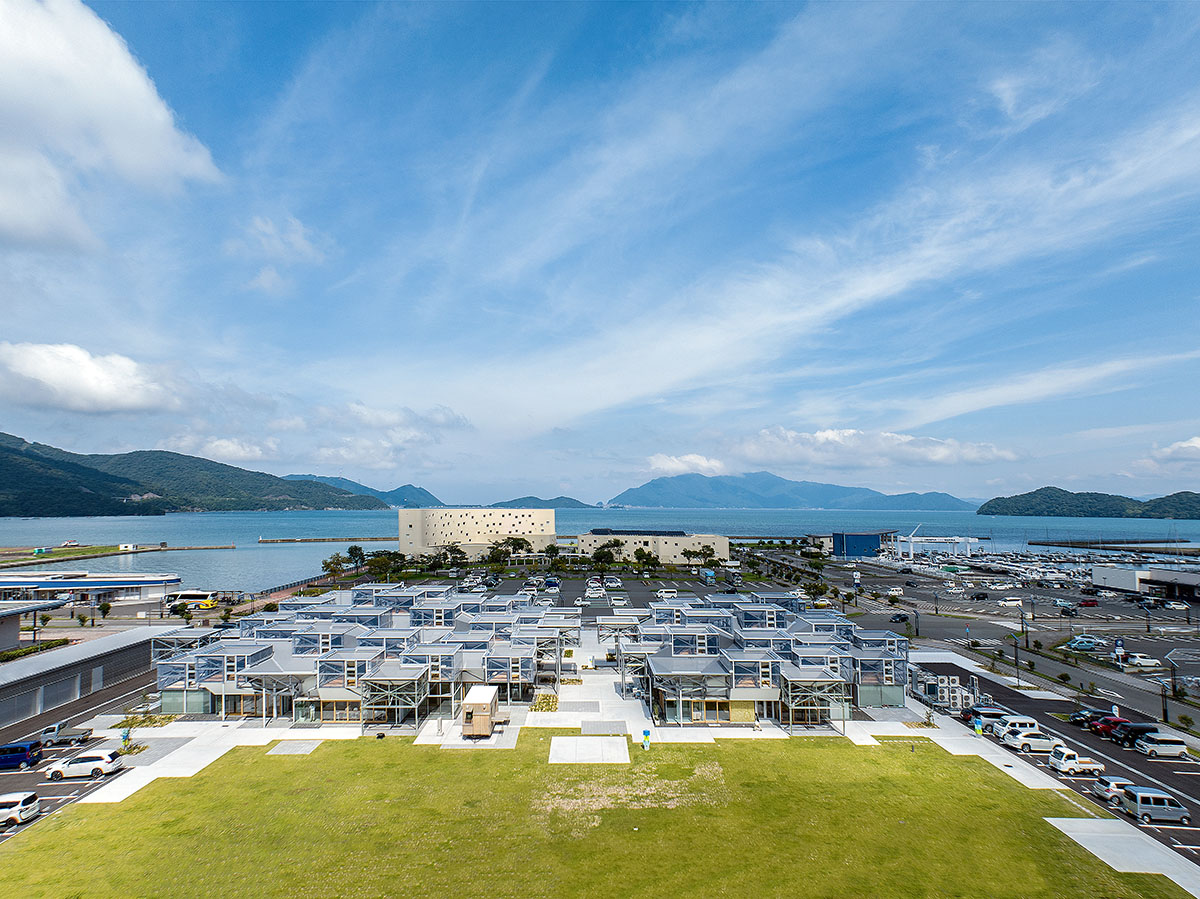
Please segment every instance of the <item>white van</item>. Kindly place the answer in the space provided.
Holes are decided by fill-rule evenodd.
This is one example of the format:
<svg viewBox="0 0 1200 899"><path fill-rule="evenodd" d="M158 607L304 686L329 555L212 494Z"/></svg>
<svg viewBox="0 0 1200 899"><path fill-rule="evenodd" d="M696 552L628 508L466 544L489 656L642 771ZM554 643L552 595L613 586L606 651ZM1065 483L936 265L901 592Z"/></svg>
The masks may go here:
<svg viewBox="0 0 1200 899"><path fill-rule="evenodd" d="M1186 743L1180 738L1157 732L1145 734L1135 742L1134 748L1151 758L1162 757L1170 757L1187 758L1189 754Z"/></svg>
<svg viewBox="0 0 1200 899"><path fill-rule="evenodd" d="M1019 715L1005 715L992 723L986 728L999 738L1003 737L1005 733L1011 730L1026 731L1036 731L1040 728L1037 721L1027 716Z"/></svg>

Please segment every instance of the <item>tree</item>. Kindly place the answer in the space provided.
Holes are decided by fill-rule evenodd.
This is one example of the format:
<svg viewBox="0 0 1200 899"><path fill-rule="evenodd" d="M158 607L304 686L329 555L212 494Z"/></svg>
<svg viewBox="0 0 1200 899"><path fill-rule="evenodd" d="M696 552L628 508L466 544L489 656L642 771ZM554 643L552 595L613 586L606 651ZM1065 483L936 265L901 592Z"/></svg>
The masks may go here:
<svg viewBox="0 0 1200 899"><path fill-rule="evenodd" d="M696 550L690 548L682 550L681 554L687 562L692 563L701 558L702 558L702 554L697 550Z"/></svg>
<svg viewBox="0 0 1200 899"><path fill-rule="evenodd" d="M467 555L457 542L446 545L442 549L447 563L451 566L456 566L467 563Z"/></svg>
<svg viewBox="0 0 1200 899"><path fill-rule="evenodd" d="M366 555L362 547L358 545L352 545L347 548L346 556L352 566L356 568L361 567L366 563Z"/></svg>
<svg viewBox="0 0 1200 899"><path fill-rule="evenodd" d="M550 562L551 567L552 567L560 552L559 547L555 544L548 544L543 548L543 553Z"/></svg>
<svg viewBox="0 0 1200 899"><path fill-rule="evenodd" d="M106 601L100 603L97 607L101 614L105 620L112 608L112 604Z"/></svg>
<svg viewBox="0 0 1200 899"><path fill-rule="evenodd" d="M366 561L366 570L373 580L380 581L389 581L393 565L390 559L383 557L372 557Z"/></svg>
<svg viewBox="0 0 1200 899"><path fill-rule="evenodd" d="M85 627L88 620L88 616L84 613L80 612L76 617L80 627Z"/></svg>
<svg viewBox="0 0 1200 899"><path fill-rule="evenodd" d="M704 543L700 548L700 556L706 564L711 564L716 557L716 553L712 546Z"/></svg>
<svg viewBox="0 0 1200 899"><path fill-rule="evenodd" d="M341 575L345 570L347 558L340 553L335 553L322 562L322 569L330 578L335 578Z"/></svg>
<svg viewBox="0 0 1200 899"><path fill-rule="evenodd" d="M594 567L602 573L615 562L615 556L613 550L602 545L594 551L591 557Z"/></svg>

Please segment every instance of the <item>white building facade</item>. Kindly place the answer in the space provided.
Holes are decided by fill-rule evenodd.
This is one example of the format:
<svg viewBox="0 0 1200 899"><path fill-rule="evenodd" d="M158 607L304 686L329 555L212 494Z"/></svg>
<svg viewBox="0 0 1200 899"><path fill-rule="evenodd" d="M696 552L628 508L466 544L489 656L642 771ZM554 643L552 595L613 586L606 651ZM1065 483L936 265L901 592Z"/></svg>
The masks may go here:
<svg viewBox="0 0 1200 899"><path fill-rule="evenodd" d="M519 537L529 541L534 551L539 552L556 541L555 511L551 509L435 508L398 510L399 532L398 550L410 556L435 553L452 544L456 544L472 559L481 559L492 544L510 537Z"/></svg>
<svg viewBox="0 0 1200 899"><path fill-rule="evenodd" d="M688 534L682 531L639 531L602 528L578 536L578 551L584 555L590 555L601 546L613 540L622 540L620 559L632 560L637 549L642 549L657 556L662 564L676 565L687 564L700 564L688 560L683 554L685 550L699 551L705 546L710 546L717 559L726 560L730 558L728 537L710 534Z"/></svg>

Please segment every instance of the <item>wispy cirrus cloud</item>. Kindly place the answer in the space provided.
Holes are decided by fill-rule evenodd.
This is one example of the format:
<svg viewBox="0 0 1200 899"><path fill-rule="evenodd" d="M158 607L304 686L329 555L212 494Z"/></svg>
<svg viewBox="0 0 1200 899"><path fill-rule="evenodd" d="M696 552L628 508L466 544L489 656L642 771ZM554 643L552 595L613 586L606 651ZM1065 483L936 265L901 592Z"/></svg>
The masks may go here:
<svg viewBox="0 0 1200 899"><path fill-rule="evenodd" d="M1016 461L1017 453L989 444L882 431L872 432L855 429L829 429L812 432L800 432L778 426L761 430L757 435L736 442L734 452L751 464L802 465L833 469L877 468L934 465L940 466L973 465Z"/></svg>

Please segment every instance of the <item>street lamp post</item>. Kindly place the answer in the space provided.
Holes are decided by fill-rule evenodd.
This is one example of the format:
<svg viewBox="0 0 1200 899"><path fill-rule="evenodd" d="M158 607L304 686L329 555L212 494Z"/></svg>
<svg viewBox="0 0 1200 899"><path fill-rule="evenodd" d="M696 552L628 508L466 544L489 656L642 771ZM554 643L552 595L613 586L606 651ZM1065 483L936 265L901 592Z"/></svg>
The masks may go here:
<svg viewBox="0 0 1200 899"><path fill-rule="evenodd" d="M1031 614L1032 620L1036 621L1036 596L1031 595Z"/></svg>
<svg viewBox="0 0 1200 899"><path fill-rule="evenodd" d="M1169 723L1166 685L1165 682L1160 682L1161 697L1162 703L1162 719L1164 723Z"/></svg>
<svg viewBox="0 0 1200 899"><path fill-rule="evenodd" d="M1024 609L1022 606L1020 612L1022 632L1024 636L1025 647L1028 651L1030 647L1028 631L1026 624Z"/></svg>
<svg viewBox="0 0 1200 899"><path fill-rule="evenodd" d="M916 619L916 637L920 638L920 612L914 607L913 611Z"/></svg>
<svg viewBox="0 0 1200 899"><path fill-rule="evenodd" d="M939 614L939 610L938 606L939 600L939 594L935 591L933 594L934 603L935 607L935 615Z"/></svg>
<svg viewBox="0 0 1200 899"><path fill-rule="evenodd" d="M1150 617L1150 612L1149 608L1145 608L1144 610L1146 617L1146 633L1149 634L1151 633Z"/></svg>
<svg viewBox="0 0 1200 899"><path fill-rule="evenodd" d="M1020 686L1021 682L1021 671L1019 661L1019 642L1015 634L1013 637L1014 659L1014 664L1016 668L1017 685Z"/></svg>

